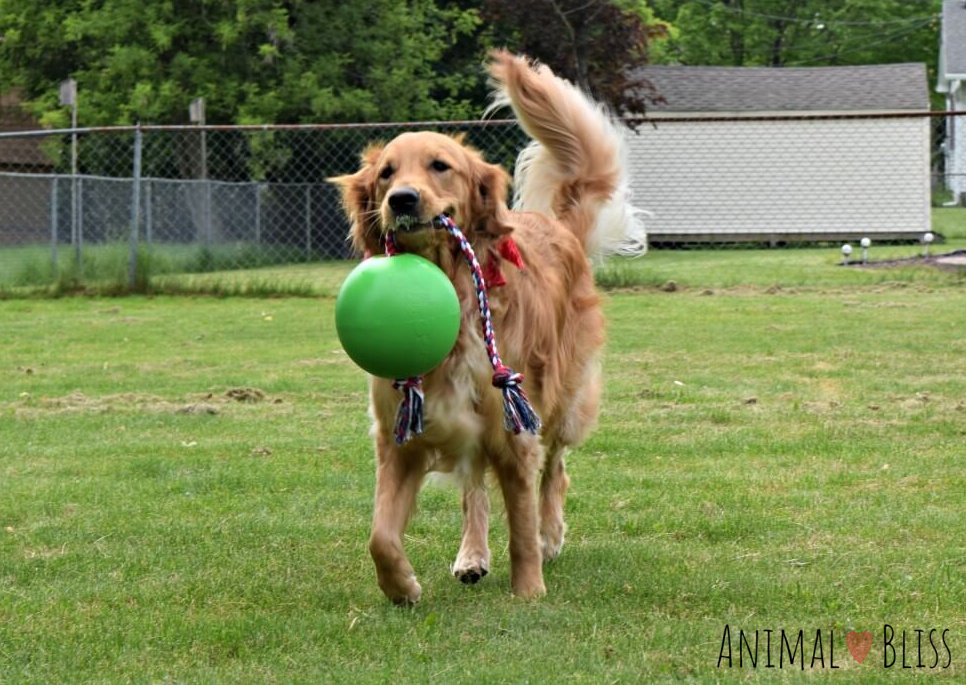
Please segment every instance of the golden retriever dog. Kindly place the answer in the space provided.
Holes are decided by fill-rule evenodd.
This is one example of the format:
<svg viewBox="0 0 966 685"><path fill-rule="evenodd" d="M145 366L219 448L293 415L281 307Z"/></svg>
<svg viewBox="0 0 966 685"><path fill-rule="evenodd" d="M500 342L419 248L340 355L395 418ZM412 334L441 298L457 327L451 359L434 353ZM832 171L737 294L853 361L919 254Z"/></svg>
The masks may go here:
<svg viewBox="0 0 966 685"><path fill-rule="evenodd" d="M531 598L546 594L542 565L560 554L565 535L564 504L569 482L564 460L566 449L584 439L595 424L601 388L599 356L604 339L604 321L589 258L640 233L636 212L627 201L622 130L603 109L545 67L499 50L488 61L495 107L509 105L533 141L521 155L516 168L515 209L507 207L508 174L457 137L431 132L406 132L385 144L372 144L363 154L358 172L329 180L341 187L353 245L360 253L382 254L389 234L400 251L415 253L436 263L455 285L462 311L459 335L451 354L424 378L425 416L423 432L400 445L394 438L394 423L401 396L390 379L370 378L370 409L377 464L375 506L369 545L381 590L397 605L419 601L422 590L404 550L403 539L420 487L429 471L457 474L462 484L463 534L452 572L463 583L475 583L490 571L491 555L488 545L489 505L486 474L492 471L503 495L509 530L510 584L516 597ZM485 270L496 338L508 366L522 373L527 394L543 424L537 433L506 431L501 392L493 387L493 372L482 340L479 309L470 270L451 237L439 229L435 218L443 213L453 219L467 237Z"/></svg>

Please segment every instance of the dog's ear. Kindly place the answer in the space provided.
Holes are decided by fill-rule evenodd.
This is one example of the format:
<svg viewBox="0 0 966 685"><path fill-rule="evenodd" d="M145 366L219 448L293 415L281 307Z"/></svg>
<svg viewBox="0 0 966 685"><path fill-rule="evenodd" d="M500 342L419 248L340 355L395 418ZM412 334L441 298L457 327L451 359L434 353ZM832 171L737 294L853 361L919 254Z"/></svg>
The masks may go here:
<svg viewBox="0 0 966 685"><path fill-rule="evenodd" d="M357 173L334 177L329 177L327 181L336 185L341 189L344 209L350 221L349 239L358 254L379 254L382 249L380 243L379 214L375 196L376 172L376 164L383 148L382 144L372 144L361 155L362 166Z"/></svg>
<svg viewBox="0 0 966 685"><path fill-rule="evenodd" d="M509 182L509 175L498 165L488 163L479 158L472 160L471 166L472 170L471 179L473 186L471 193L471 216L474 229L491 235L500 236L511 232L510 215L507 205L507 190Z"/></svg>

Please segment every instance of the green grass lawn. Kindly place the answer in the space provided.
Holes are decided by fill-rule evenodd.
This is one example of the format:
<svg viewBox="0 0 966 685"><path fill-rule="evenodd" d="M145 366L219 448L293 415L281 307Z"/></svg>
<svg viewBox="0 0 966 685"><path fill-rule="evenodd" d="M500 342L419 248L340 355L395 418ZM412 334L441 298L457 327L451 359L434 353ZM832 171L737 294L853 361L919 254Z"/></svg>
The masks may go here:
<svg viewBox="0 0 966 685"><path fill-rule="evenodd" d="M0 683L644 683L676 680L874 683L925 676L959 683L966 675L966 373L966 291L960 274L924 268L879 271L840 268L835 250L656 252L625 268L637 270L636 284L678 282L676 293L653 288L608 293L607 389L599 430L568 459L573 484L567 508L570 531L562 556L546 569L547 598L530 604L510 597L506 535L499 506L493 513L493 571L480 585L466 588L448 576L460 535L459 494L445 487L427 486L406 541L425 593L416 609L395 609L379 592L366 548L373 483L364 378L337 348L331 297L261 299L196 297L27 299L0 301ZM774 631L771 661L778 666L781 629L793 643L802 630L805 665L766 668L765 630ZM738 668L739 630L762 641L758 668ZM846 650L846 632L872 632L870 656L860 666ZM345 266L297 270L310 283L338 283ZM732 634L733 668L719 662L725 625ZM892 668L882 638L886 623L896 630ZM938 666L929 642L930 629L947 630L948 653L936 634ZM822 661L813 646L821 630Z"/></svg>

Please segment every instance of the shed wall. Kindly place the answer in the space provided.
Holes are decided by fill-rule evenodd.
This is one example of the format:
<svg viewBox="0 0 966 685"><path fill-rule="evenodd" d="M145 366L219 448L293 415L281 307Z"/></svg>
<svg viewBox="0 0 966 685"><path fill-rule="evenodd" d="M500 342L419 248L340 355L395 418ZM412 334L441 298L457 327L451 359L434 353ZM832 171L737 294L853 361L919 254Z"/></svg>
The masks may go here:
<svg viewBox="0 0 966 685"><path fill-rule="evenodd" d="M651 240L705 236L720 240L762 237L817 239L821 236L851 236L922 233L930 229L929 122L927 118L686 121L659 121L642 124L630 138L632 185L636 204L654 213L647 223Z"/></svg>

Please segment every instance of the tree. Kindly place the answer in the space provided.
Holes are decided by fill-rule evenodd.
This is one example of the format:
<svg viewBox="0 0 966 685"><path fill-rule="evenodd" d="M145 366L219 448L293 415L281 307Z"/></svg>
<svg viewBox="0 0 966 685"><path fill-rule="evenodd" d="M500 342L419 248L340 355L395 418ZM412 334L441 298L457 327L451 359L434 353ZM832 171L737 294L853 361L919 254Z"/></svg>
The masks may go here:
<svg viewBox="0 0 966 685"><path fill-rule="evenodd" d="M665 35L668 26L656 20L643 0L483 0L483 18L493 24L495 41L545 62L558 74L572 81L619 114L642 114L656 95L651 84L634 72L636 68L648 62L650 42Z"/></svg>
<svg viewBox="0 0 966 685"><path fill-rule="evenodd" d="M938 40L938 16L941 0L910 1L906 0L651 0L655 12L676 27L665 47L664 61L698 65L773 66L808 66L883 63L902 61L919 62L935 65Z"/></svg>
<svg viewBox="0 0 966 685"><path fill-rule="evenodd" d="M332 122L442 118L466 115L471 108L467 95L477 84L459 74L438 75L433 68L443 54L478 26L478 12L454 6L441 9L431 0L369 0L364 3L313 0L106 0L94 3L71 0L0 0L0 84L22 87L31 110L47 125L66 125L66 114L57 102L58 83L69 76L78 80L80 120L84 124L185 123L190 100L205 96L209 123Z"/></svg>

